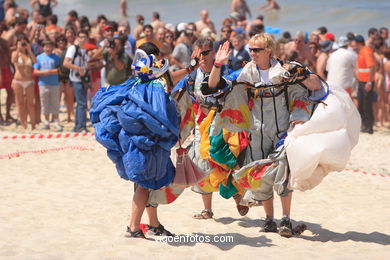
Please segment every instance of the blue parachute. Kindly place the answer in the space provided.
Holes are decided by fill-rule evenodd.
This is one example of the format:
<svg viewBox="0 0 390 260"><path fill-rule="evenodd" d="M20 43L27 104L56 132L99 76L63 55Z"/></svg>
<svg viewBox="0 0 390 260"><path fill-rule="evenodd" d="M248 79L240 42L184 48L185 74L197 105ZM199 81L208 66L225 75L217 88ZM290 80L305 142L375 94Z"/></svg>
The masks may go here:
<svg viewBox="0 0 390 260"><path fill-rule="evenodd" d="M171 183L175 175L175 168L170 158L171 148L177 143L179 135L179 126L178 117L174 101L164 90L165 83L161 80L155 80L143 83L137 78L131 78L126 82L120 85L100 89L96 94L92 102L90 113L91 121L95 129L95 139L107 149L108 157L115 163L117 171L121 178L132 181L146 188L153 189L158 189Z"/></svg>

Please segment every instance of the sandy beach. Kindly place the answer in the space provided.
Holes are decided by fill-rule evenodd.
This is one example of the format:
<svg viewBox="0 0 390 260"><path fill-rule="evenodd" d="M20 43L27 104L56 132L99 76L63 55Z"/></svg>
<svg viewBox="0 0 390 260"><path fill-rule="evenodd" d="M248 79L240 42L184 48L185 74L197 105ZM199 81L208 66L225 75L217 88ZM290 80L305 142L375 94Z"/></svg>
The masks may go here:
<svg viewBox="0 0 390 260"><path fill-rule="evenodd" d="M354 149L346 171L329 174L319 186L308 192L294 192L292 215L295 224L305 223L309 229L300 236L287 239L276 234L259 232L265 216L262 207L251 208L246 217L240 217L236 210L233 200L225 200L216 193L213 202L214 220L194 220L192 215L203 210L200 196L187 189L173 204L159 206L159 216L162 224L177 235L198 235L211 241L207 243L193 241L161 243L150 236L148 240L130 239L123 236L129 221L133 185L119 178L113 165L106 155L106 150L91 137L0 140L1 187L0 196L0 259L137 259L142 258L173 259L198 259L207 257L208 259L262 257L271 259L390 259L390 228L388 224L390 208L386 206L390 194L389 185L390 161L388 157L390 149L390 131L380 128L374 135L362 134L359 143ZM23 133L13 125L1 126L0 137ZM279 220L281 213L280 202L276 198L275 215ZM31 151L9 159L3 155ZM65 128L70 130L72 125L64 122ZM216 243L215 239L228 241L224 243ZM38 129L37 133L48 133ZM148 223L146 216L142 223ZM371 173L384 174L384 177Z"/></svg>

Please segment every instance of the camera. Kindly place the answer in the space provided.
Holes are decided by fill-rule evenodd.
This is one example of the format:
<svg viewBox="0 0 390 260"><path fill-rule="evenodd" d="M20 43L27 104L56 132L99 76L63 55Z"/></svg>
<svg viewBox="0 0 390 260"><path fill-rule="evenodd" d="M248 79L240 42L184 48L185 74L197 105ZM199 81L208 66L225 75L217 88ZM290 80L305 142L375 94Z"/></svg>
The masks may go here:
<svg viewBox="0 0 390 260"><path fill-rule="evenodd" d="M21 45L22 47L26 47L27 45L27 43L26 42L22 42Z"/></svg>
<svg viewBox="0 0 390 260"><path fill-rule="evenodd" d="M108 48L110 48L114 49L116 46L115 40L113 39L112 39L108 41L109 43Z"/></svg>
<svg viewBox="0 0 390 260"><path fill-rule="evenodd" d="M86 69L84 77L83 75L82 77L78 71L77 73L76 71L75 76L80 78L83 83L88 84L90 83L91 79L89 73L88 69L87 71Z"/></svg>
<svg viewBox="0 0 390 260"><path fill-rule="evenodd" d="M37 24L36 27L39 31L40 30L43 28L43 25L41 24Z"/></svg>

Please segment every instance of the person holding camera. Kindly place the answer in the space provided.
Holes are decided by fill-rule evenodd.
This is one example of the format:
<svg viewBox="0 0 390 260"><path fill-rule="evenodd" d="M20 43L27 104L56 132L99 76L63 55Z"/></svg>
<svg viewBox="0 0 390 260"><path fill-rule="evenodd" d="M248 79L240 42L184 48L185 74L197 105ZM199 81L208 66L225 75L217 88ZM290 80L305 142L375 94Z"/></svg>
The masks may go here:
<svg viewBox="0 0 390 260"><path fill-rule="evenodd" d="M17 49L12 53L11 60L15 70L15 73L12 82L12 88L15 95L16 105L20 122L23 129L26 130L28 121L26 116L30 117L31 126L31 130L35 129L36 120L34 110L35 95L34 84L33 72L32 65L36 62L36 58L31 49L27 36L23 35L19 35L16 43Z"/></svg>
<svg viewBox="0 0 390 260"><path fill-rule="evenodd" d="M127 40L127 35L117 35L111 40L107 40L102 48L95 52L92 59L99 59L103 58L103 62L105 65L105 73L104 77L106 86L111 85L118 85L126 81L129 77L131 73L131 65L132 61L130 57L126 54L124 50L124 46Z"/></svg>
<svg viewBox="0 0 390 260"><path fill-rule="evenodd" d="M60 57L53 53L54 46L54 42L46 40L43 44L44 52L37 56L37 63L34 64L34 74L39 77L39 83L38 81L41 105L45 119L43 129L50 129L50 115L51 113L54 120L54 129L59 132L61 132L63 128L59 125L59 120L60 92L59 78L58 75L60 63Z"/></svg>
<svg viewBox="0 0 390 260"><path fill-rule="evenodd" d="M71 45L67 50L63 66L70 69L70 73L69 77L73 87L74 93L76 100L75 123L74 132L87 132L86 126L87 104L87 90L89 81L89 77L88 66L89 57L84 46L88 38L88 33L82 30L78 33L77 38L78 45Z"/></svg>

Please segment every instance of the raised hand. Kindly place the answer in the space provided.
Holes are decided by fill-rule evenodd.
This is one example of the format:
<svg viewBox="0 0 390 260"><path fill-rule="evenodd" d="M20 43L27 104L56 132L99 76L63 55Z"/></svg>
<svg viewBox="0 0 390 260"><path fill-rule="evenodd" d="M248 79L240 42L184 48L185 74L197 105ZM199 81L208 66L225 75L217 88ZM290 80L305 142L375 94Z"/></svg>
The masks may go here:
<svg viewBox="0 0 390 260"><path fill-rule="evenodd" d="M222 45L220 45L217 53L215 58L215 62L221 64L225 65L228 64L229 59L231 52L230 46L230 42L229 41L225 41Z"/></svg>
<svg viewBox="0 0 390 260"><path fill-rule="evenodd" d="M193 68L196 69L204 63L205 62L202 62L200 58L201 54L201 49L197 46L195 46L195 48L192 53L191 58L193 59L197 59L199 61L197 65Z"/></svg>

